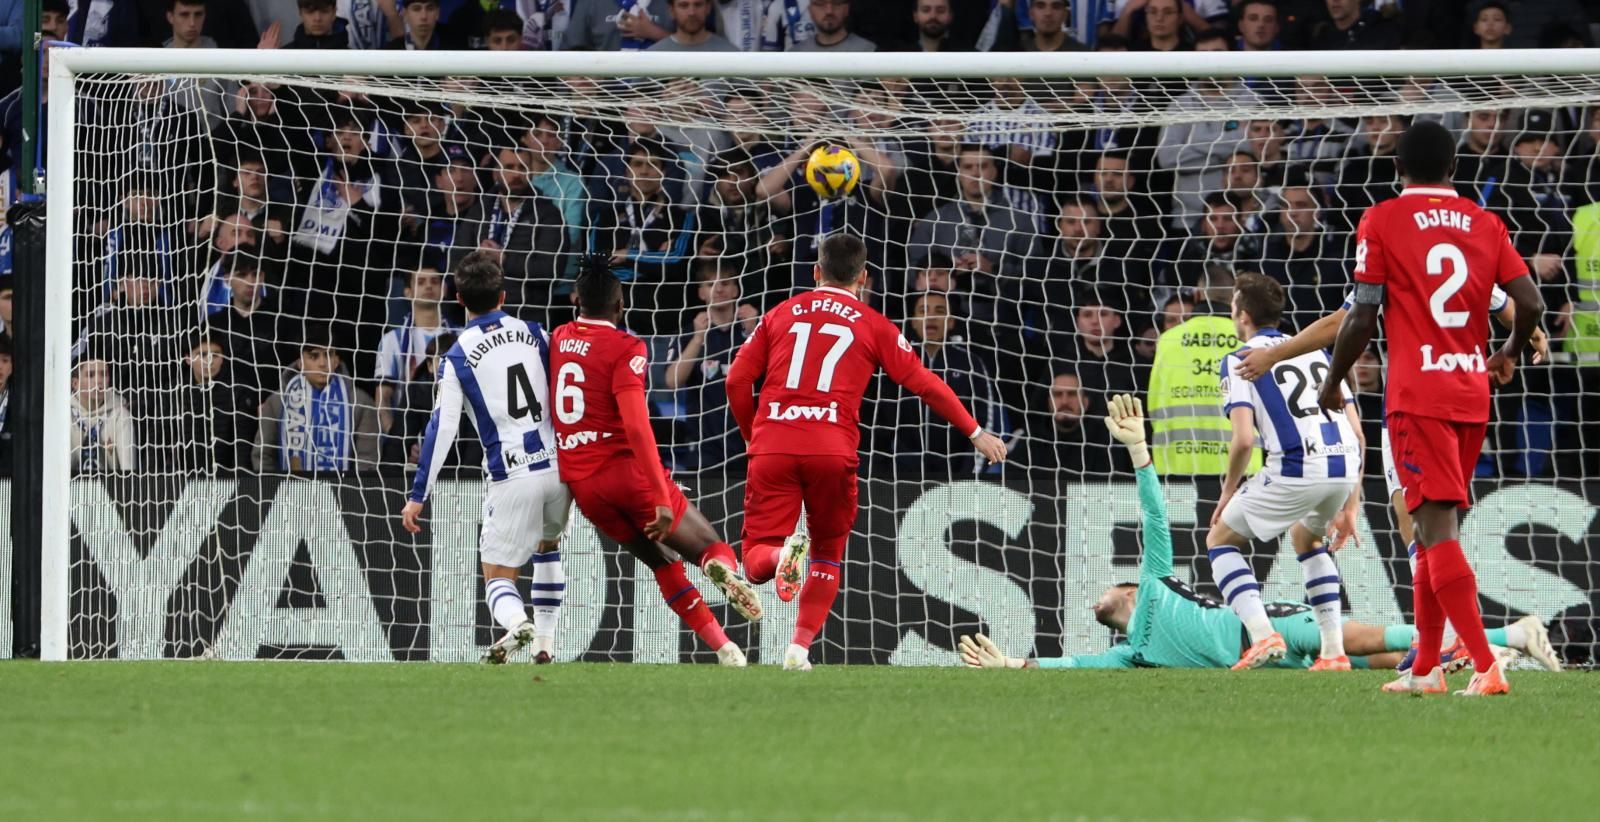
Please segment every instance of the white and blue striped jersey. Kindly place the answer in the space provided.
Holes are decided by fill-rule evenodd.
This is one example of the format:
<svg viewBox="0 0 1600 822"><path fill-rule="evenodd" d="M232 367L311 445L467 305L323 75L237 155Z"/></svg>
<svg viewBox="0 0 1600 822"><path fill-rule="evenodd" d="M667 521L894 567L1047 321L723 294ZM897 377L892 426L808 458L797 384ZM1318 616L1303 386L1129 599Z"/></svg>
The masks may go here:
<svg viewBox="0 0 1600 822"><path fill-rule="evenodd" d="M1488 310L1488 314L1497 315L1509 304L1509 295L1498 285L1492 286ZM1354 307L1354 289L1346 292L1342 306L1342 310L1349 311ZM1380 423L1382 428L1387 429L1387 418L1386 409L1380 413ZM1380 391L1380 402L1384 402L1384 395Z"/></svg>
<svg viewBox="0 0 1600 822"><path fill-rule="evenodd" d="M1232 375L1247 349L1275 346L1289 339L1276 330L1267 328L1248 340L1243 348L1225 357L1221 366L1225 417L1240 405L1252 408L1266 458L1264 470L1272 480L1297 480L1358 479L1361 467L1360 443L1347 415L1324 412L1318 405L1318 389L1327 376L1330 364L1327 352L1319 350L1286 360L1253 382Z"/></svg>
<svg viewBox="0 0 1600 822"><path fill-rule="evenodd" d="M548 417L550 344L548 334L541 327L495 311L472 319L440 362L434 410L424 436L418 472L408 499L424 502L457 435L463 404L471 411L476 432L484 451L484 471L493 483L557 469L553 425Z"/></svg>

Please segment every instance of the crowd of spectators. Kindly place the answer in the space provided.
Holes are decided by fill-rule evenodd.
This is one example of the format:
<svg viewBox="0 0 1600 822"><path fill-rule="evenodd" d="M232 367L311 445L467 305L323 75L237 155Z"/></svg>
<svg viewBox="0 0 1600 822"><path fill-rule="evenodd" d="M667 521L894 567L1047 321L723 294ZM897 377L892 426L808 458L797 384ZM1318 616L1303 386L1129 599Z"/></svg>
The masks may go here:
<svg viewBox="0 0 1600 822"><path fill-rule="evenodd" d="M467 253L489 252L507 269L509 310L553 326L571 318L570 285L579 254L606 251L629 284L630 327L651 340L659 434L680 469L722 468L742 452L720 381L763 310L809 282L818 238L838 229L864 234L874 252L870 295L990 429L1014 435L1017 470L1102 474L1116 467L1095 416L1109 393L1144 389L1159 335L1198 310L1218 310L1237 271L1261 271L1287 286L1291 324L1303 324L1341 304L1355 218L1398 190L1391 156L1407 115L1318 118L1311 106L1348 98L1353 89L1314 75L1273 81L1220 77L1183 82L1111 78L1050 86L1001 77L953 84L903 79L837 84L524 82L565 102L542 111L493 103L515 80L453 79L448 102L261 82L148 79L86 86L78 177L74 462L77 471L183 470L341 471L414 463L437 363L464 319L452 299L450 271ZM44 0L50 36L81 44L192 48L759 51L1167 51L1562 46L1589 44L1596 9L1577 0L1362 2L1358 0L1128 0L1086 5L1049 0L506 0ZM1575 284L1573 213L1600 199L1600 105L1496 110L1478 78L1465 86L1422 78L1388 86L1377 104L1423 101L1461 136L1458 189L1501 213L1545 291L1558 352L1585 309ZM964 441L887 383L864 408L869 470L969 476L980 471ZM1502 404L1502 450L1534 449L1533 422L1550 422L1546 453L1596 441L1577 398L1600 387L1583 356L1570 365L1530 371ZM844 201L823 201L803 182L803 161L820 139L845 142L863 161L863 184ZM651 96L685 101L728 130L668 125ZM21 165L16 94L3 105L9 180ZM0 377L10 377L9 281L0 278ZM605 118L565 103L602 97L626 102ZM1522 456L1494 470L1549 474L1559 466ZM1250 120L1193 116L1228 107L1264 113ZM18 50L14 29L0 26L0 49ZM1368 369L1362 387L1377 396L1382 373Z"/></svg>

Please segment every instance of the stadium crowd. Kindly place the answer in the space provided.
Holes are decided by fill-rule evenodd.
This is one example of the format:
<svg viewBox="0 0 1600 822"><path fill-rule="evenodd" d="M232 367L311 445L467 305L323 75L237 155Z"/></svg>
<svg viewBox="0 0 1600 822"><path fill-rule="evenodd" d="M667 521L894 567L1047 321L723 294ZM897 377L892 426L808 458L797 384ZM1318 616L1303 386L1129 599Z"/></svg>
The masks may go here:
<svg viewBox="0 0 1600 822"><path fill-rule="evenodd" d="M74 388L75 469L339 471L414 464L438 358L464 320L451 295L451 267L474 250L495 253L515 285L508 308L552 327L571 318L570 287L580 253L608 251L629 284L630 325L652 343L658 435L680 470L720 469L742 450L720 383L763 309L809 283L818 239L837 229L861 233L874 250L872 296L990 430L1013 434L1015 470L1099 475L1126 468L1096 420L1110 394L1146 390L1162 334L1196 315L1223 314L1234 274L1258 270L1287 286L1292 324L1302 325L1341 305L1355 218L1399 189L1391 159L1406 116L1310 119L1287 108L1338 100L1351 91L1319 76L1284 80L1197 79L1189 84L1109 78L1057 88L1008 78L950 84L914 80L819 86L671 82L644 92L598 81L524 82L540 93L633 100L612 119L494 108L489 101L519 81L479 78L454 87L482 102L437 103L276 83L154 80L87 83L80 148ZM1592 42L1597 5L1574 0L1362 2L1358 0L1116 0L499 0L44 0L44 29L76 45L187 48L766 51L1144 51L1579 46ZM1502 392L1486 475L1593 476L1600 412L1578 400L1600 392L1600 281L1600 220L1600 108L1473 109L1483 89L1422 78L1387 88L1378 102L1427 102L1461 137L1457 187L1503 215L1546 294L1557 363L1524 371ZM887 383L864 410L870 470L970 476L979 470L968 444ZM863 162L863 183L844 201L823 201L803 181L804 160L820 139L846 143ZM1137 126L1139 108L1198 110L1223 105L1285 108L1285 117ZM669 127L642 101L652 92L691 99L733 130ZM21 169L19 76L5 71L7 198ZM0 381L11 376L10 229L0 290ZM1364 418L1376 424L1383 377L1375 352L1360 371ZM18 65L20 2L0 0L0 48ZM1047 128L1042 115L1120 115L1127 128Z"/></svg>

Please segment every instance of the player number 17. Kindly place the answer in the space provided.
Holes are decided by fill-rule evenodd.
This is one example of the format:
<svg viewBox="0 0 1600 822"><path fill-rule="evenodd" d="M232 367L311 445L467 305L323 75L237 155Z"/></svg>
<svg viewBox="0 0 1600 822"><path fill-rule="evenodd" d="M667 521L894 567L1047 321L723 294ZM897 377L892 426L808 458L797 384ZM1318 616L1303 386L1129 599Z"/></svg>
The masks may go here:
<svg viewBox="0 0 1600 822"><path fill-rule="evenodd" d="M853 341L853 332L850 327L829 322L817 328L817 333L837 338L823 359L816 388L819 393L826 393L830 391L836 367ZM798 389L812 332L812 325L804 323L797 323L789 327L789 332L797 337L791 357L785 383L787 389Z"/></svg>

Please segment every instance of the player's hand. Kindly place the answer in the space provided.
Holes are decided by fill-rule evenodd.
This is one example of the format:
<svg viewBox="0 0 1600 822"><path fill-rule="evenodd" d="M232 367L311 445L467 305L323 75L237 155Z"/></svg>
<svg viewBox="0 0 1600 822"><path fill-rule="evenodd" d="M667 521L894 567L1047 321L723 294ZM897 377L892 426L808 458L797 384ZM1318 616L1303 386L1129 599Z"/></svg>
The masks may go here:
<svg viewBox="0 0 1600 822"><path fill-rule="evenodd" d="M1008 449L1002 440L994 434L987 432L982 432L973 442L975 447L986 460L991 464L1004 462L1008 453Z"/></svg>
<svg viewBox="0 0 1600 822"><path fill-rule="evenodd" d="M644 534L653 541L661 541L671 534L673 522L673 513L671 508L667 506L655 506L655 519L644 526Z"/></svg>
<svg viewBox="0 0 1600 822"><path fill-rule="evenodd" d="M1534 364L1540 364L1548 360L1549 348L1549 336L1542 327L1535 327L1528 344L1534 350L1530 361Z"/></svg>
<svg viewBox="0 0 1600 822"><path fill-rule="evenodd" d="M1329 522L1326 531L1327 542L1326 546L1331 553L1339 551L1349 541L1354 539L1359 548L1359 537L1356 532L1356 521L1355 512L1351 509L1346 508L1340 510Z"/></svg>
<svg viewBox="0 0 1600 822"><path fill-rule="evenodd" d="M974 636L968 635L961 636L959 642L959 651L964 664L973 668L1024 668L1024 660L1006 657L996 645L986 636L980 633Z"/></svg>
<svg viewBox="0 0 1600 822"><path fill-rule="evenodd" d="M1318 399L1319 407L1329 412L1338 413L1343 413L1346 402L1339 380L1326 379L1319 388Z"/></svg>
<svg viewBox="0 0 1600 822"><path fill-rule="evenodd" d="M419 521L423 508L423 504L418 502L408 500L402 510L401 515L402 525L408 533L417 534L422 531Z"/></svg>
<svg viewBox="0 0 1600 822"><path fill-rule="evenodd" d="M1135 469L1141 468L1150 463L1149 451L1145 441L1145 427L1142 403L1136 396L1120 394L1110 398L1105 424L1113 437L1127 448Z"/></svg>
<svg viewBox="0 0 1600 822"><path fill-rule="evenodd" d="M1515 361L1501 350L1497 350L1489 359L1487 363L1487 370L1498 385L1505 385L1514 377L1515 368Z"/></svg>
<svg viewBox="0 0 1600 822"><path fill-rule="evenodd" d="M1234 375L1249 381L1254 381L1267 373L1278 363L1271 347L1258 347L1250 349L1241 357L1238 365L1234 369Z"/></svg>

